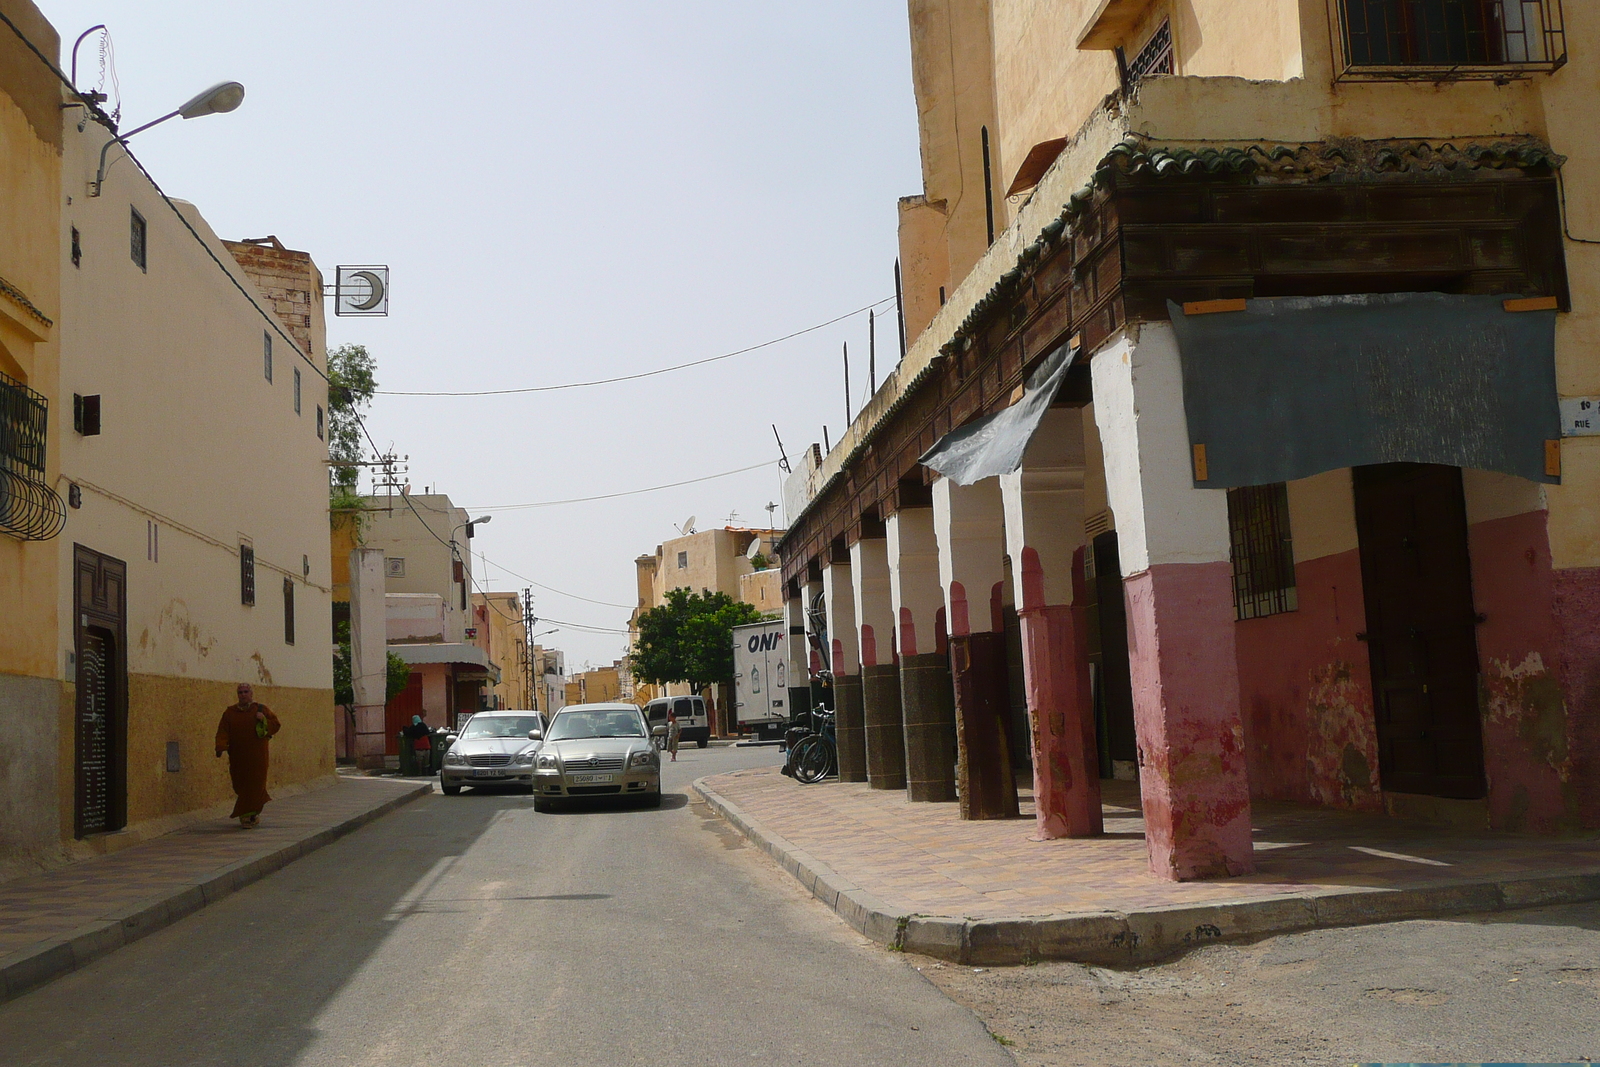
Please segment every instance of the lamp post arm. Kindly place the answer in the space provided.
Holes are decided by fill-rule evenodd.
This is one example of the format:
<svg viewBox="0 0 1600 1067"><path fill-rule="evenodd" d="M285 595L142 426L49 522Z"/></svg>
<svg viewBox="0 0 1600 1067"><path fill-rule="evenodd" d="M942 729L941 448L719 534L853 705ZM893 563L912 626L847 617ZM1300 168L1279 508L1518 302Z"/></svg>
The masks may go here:
<svg viewBox="0 0 1600 1067"><path fill-rule="evenodd" d="M106 142L103 146L100 155L96 178L90 196L97 197L101 195L104 176L107 168L107 155L112 145L121 145L125 148L125 142L133 136L156 125L179 115L180 111L174 111L123 134L119 135Z"/></svg>

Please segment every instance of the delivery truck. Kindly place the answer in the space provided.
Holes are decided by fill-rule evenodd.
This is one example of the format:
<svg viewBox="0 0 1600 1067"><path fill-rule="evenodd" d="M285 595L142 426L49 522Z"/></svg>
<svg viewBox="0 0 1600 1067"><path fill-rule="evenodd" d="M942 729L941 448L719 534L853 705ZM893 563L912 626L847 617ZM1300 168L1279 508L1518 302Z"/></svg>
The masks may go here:
<svg viewBox="0 0 1600 1067"><path fill-rule="evenodd" d="M741 729L749 730L764 739L780 738L790 719L786 629L784 620L779 619L733 627L734 687L736 721Z"/></svg>

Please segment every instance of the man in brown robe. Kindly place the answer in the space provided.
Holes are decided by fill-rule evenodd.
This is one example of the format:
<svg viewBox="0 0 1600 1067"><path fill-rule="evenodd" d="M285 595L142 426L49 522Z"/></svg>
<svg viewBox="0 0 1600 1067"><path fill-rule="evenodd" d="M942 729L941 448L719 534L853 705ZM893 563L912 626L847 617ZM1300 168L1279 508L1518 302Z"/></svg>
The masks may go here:
<svg viewBox="0 0 1600 1067"><path fill-rule="evenodd" d="M266 788L269 760L269 738L280 730L280 722L268 707L253 701L253 687L246 682L237 687L238 703L223 710L216 737L216 756L228 753L230 774L237 800L230 817L239 817L242 828L255 828L265 803L271 800Z"/></svg>

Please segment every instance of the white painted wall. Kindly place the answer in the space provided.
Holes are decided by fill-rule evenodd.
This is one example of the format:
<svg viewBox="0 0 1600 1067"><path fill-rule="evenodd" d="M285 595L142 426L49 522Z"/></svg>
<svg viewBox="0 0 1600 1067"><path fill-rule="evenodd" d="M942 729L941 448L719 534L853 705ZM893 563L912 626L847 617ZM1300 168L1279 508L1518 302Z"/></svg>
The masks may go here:
<svg viewBox="0 0 1600 1067"><path fill-rule="evenodd" d="M1019 470L999 478L1005 511L1006 552L1011 558L1014 602L1020 607L1028 606L1024 588L1023 554L1026 547L1037 551L1043 573L1044 605L1068 605L1072 603L1072 560L1075 550L1084 543L1085 492L1085 448L1083 418L1078 408L1049 408L1025 454Z"/></svg>
<svg viewBox="0 0 1600 1067"><path fill-rule="evenodd" d="M942 476L933 485L934 526L938 549L940 587L944 598L950 635L992 631L990 601L993 587L1003 580L1005 547L1004 508L999 478L986 478L970 486L961 486ZM967 618L965 627L951 595L953 582L960 582L965 593Z"/></svg>
<svg viewBox="0 0 1600 1067"><path fill-rule="evenodd" d="M848 564L829 564L823 568L823 581L824 597L829 623L829 635L835 654L834 673L858 674L861 667L852 567Z"/></svg>
<svg viewBox="0 0 1600 1067"><path fill-rule="evenodd" d="M1168 323L1151 323L1121 331L1093 356L1091 367L1096 419L1103 451L1108 499L1116 521L1122 574L1134 575L1156 564L1217 562L1229 560L1226 491L1195 488L1183 401L1181 368L1175 336Z"/></svg>
<svg viewBox="0 0 1600 1067"><path fill-rule="evenodd" d="M945 603L940 581L938 545L934 533L934 513L932 508L906 508L890 516L886 523L891 596L894 615L895 647L902 656L935 652L935 614ZM908 612L913 622L916 635L916 647L902 648L900 626L903 615ZM880 662L885 662L883 648L880 643Z"/></svg>
<svg viewBox="0 0 1600 1067"><path fill-rule="evenodd" d="M850 549L856 621L858 634L864 626L872 628L877 666L891 663L894 649L894 611L892 598L887 538L860 539Z"/></svg>

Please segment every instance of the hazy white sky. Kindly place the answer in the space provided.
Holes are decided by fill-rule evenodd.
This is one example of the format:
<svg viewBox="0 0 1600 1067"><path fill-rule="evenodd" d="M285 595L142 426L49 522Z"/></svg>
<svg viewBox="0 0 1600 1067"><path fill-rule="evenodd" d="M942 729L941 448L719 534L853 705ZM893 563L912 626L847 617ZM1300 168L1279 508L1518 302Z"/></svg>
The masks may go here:
<svg viewBox="0 0 1600 1067"><path fill-rule="evenodd" d="M892 295L897 197L920 192L905 6L895 0L827 0L801 5L708 0L584 4L341 0L205 3L194 0L35 0L61 33L65 68L73 38L98 21L111 28L125 129L162 114L218 79L243 81L248 96L237 113L158 126L131 144L170 195L194 201L222 237L276 236L313 256L330 278L336 263L389 263L393 295L389 319L330 319L329 343L365 343L378 360L380 387L401 390L495 389L607 378L711 356L789 333ZM850 342L855 406L865 392L867 331L865 315L760 352L639 382L518 396L464 398L379 396L368 421L379 443L409 454L413 487L434 486L468 508L598 495L689 479L775 459L774 422L791 457L844 422L840 343ZM764 523L768 501L782 502L775 465L750 473L618 500L498 513L473 543L492 563L478 574L492 590L526 585L492 564L605 606L536 588L535 608L572 664L610 662L624 647L621 635L585 634L562 622L622 628L634 597L634 556L654 550L691 513L700 526ZM891 305L878 333L881 369L898 355ZM79 55L79 85L99 81L99 56L91 38Z"/></svg>

